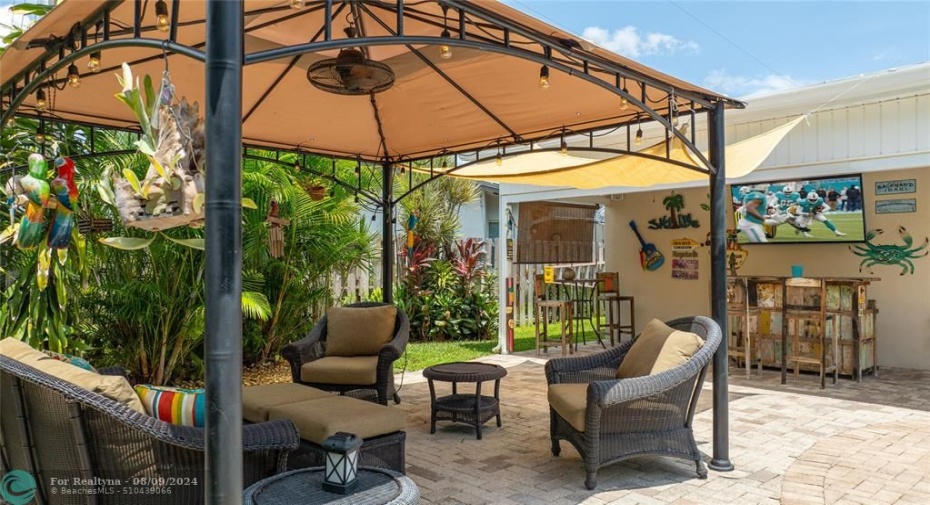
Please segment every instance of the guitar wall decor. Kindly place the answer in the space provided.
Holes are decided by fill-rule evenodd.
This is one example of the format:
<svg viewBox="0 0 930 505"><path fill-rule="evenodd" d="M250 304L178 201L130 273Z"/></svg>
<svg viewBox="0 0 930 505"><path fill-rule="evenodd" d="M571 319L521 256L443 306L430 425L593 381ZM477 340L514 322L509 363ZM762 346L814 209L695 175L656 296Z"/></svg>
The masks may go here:
<svg viewBox="0 0 930 505"><path fill-rule="evenodd" d="M636 235L641 245L640 256L641 264L644 270L654 271L660 268L664 263L664 255L658 251L654 244L645 242L638 229L635 221L630 221L629 225Z"/></svg>

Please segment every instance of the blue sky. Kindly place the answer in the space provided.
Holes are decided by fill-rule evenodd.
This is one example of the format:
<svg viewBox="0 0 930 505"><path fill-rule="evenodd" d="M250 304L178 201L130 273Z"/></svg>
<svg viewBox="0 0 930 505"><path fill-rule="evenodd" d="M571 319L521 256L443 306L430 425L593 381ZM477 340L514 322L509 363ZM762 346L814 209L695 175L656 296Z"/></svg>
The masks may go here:
<svg viewBox="0 0 930 505"><path fill-rule="evenodd" d="M908 65L930 61L930 1L668 1L504 0L511 6L666 73L735 97L771 92Z"/></svg>

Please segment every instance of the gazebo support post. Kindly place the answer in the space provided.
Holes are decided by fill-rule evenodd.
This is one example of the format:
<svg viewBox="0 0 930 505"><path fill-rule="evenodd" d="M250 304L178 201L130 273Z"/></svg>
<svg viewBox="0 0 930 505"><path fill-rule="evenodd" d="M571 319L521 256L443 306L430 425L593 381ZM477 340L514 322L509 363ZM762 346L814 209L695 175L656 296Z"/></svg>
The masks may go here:
<svg viewBox="0 0 930 505"><path fill-rule="evenodd" d="M718 101L715 106L708 114L708 136L710 155L710 162L717 172L710 174L711 222L711 310L713 319L719 324L725 339L728 334L727 323L726 278L726 236L728 208L726 193L725 164L725 141L724 102ZM729 459L728 424L728 348L725 340L716 351L713 361L713 453L709 468L718 471L732 471L734 467Z"/></svg>
<svg viewBox="0 0 930 505"><path fill-rule="evenodd" d="M208 0L206 6L206 114L205 123L206 129L205 238L206 410L206 456L205 501L209 504L238 504L242 502L243 478L241 395L242 373L242 323L241 300L242 285L241 214L241 131L244 4L242 0Z"/></svg>
<svg viewBox="0 0 930 505"><path fill-rule="evenodd" d="M389 304L393 303L394 248L393 223L394 218L393 185L393 165L386 160L382 165L382 209L383 213L382 232L382 300Z"/></svg>

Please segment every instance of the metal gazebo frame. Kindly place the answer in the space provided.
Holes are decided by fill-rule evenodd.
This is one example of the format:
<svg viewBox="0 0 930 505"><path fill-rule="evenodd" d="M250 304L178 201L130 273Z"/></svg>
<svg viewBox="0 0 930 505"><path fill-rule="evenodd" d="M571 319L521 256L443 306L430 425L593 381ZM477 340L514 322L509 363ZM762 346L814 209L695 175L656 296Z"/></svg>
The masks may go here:
<svg viewBox="0 0 930 505"><path fill-rule="evenodd" d="M382 194L358 193L383 210L382 261L385 302L390 302L393 276L393 224L396 206L407 194L395 196L393 190L396 166L466 152L479 152L485 147L531 146L552 136L552 129L518 133L461 88L456 89L511 134L505 138L485 138L483 144L453 145L435 151L375 156L333 150L297 149L265 144L251 146L242 142L243 113L243 66L284 58L297 58L304 54L350 47L405 46L435 72L446 75L412 46L419 45L443 45L493 52L544 65L599 87L627 101L638 112L635 121L630 113L609 125L570 125L571 132L591 138L589 147L577 150L603 151L642 156L632 149L608 150L593 147L593 133L609 127L629 127L640 123L639 113L664 126L666 139L676 136L705 167L686 166L709 176L711 195L711 314L726 334L726 231L727 207L724 150L724 107L743 107L743 103L674 86L583 49L577 41L538 34L477 4L459 0L439 0L439 4L453 11L457 37L410 35L404 33L404 18L417 16L416 6L367 0L321 1L308 8L325 12L324 22L311 42L245 54L246 14L243 0L206 0L205 45L188 46L177 42L179 0L172 0L172 18L168 40L143 36L155 28L142 25L142 0L134 0L135 20L131 27L111 27L110 11L124 2L108 0L90 16L77 23L69 36L31 42L46 51L11 78L4 79L0 92L1 122L4 126L29 96L74 61L95 52L126 47L146 47L184 56L205 62L207 167L240 167L245 150L253 147L281 152L306 153L380 163L382 174ZM206 430L206 494L208 503L238 503L242 492L241 407L241 171L210 170L206 178L206 279L206 391L208 408ZM722 344L714 357L713 396L713 455L710 468L721 471L733 470L728 451L727 348ZM391 36L333 39L333 19L347 6L353 9L381 9L396 13L394 26L382 24ZM673 126L678 109L694 117L707 112L709 160L695 147L695 127L688 138ZM500 31L503 41L469 31L466 15ZM646 95L647 88L668 93L668 100L653 106ZM521 36L534 42L532 48L510 45L510 36ZM354 185L322 171L315 174L354 190ZM104 128L129 128L115 119L95 123ZM102 26L103 40L88 40L88 31ZM459 167L438 172L430 171L429 181L455 172ZM26 108L19 116L43 118L42 112ZM641 88L640 97L626 89L628 79ZM262 11L287 10L287 5ZM62 122L82 122L63 117ZM273 85L261 99L273 92Z"/></svg>

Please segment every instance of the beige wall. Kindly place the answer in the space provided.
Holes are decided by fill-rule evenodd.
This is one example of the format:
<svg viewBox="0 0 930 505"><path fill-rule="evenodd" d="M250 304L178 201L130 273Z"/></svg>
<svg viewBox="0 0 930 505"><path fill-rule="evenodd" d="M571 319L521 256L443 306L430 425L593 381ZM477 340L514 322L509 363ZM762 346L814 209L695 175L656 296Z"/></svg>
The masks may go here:
<svg viewBox="0 0 930 505"><path fill-rule="evenodd" d="M675 230L648 230L647 221L666 214L662 201L669 191L626 194L607 203L606 249L606 269L620 272L622 293L635 296L637 324L639 330L652 318L667 319L684 315L709 314L709 255L705 248L700 258L699 280L671 279L671 240L687 237L703 243L709 230L709 213L700 209L699 204L707 201L707 189L680 189L685 201L684 211L699 219L701 227ZM806 276L874 276L883 279L870 287L869 298L876 299L880 312L878 317L879 365L884 366L930 369L930 257L914 259L915 273L902 276L900 266L875 266L871 275L867 270L859 274L860 257L851 253L847 245L831 244L793 245L745 245L750 254L740 273L747 275L790 275L790 265L802 263ZM875 241L880 243L903 244L897 230L902 224L913 235L915 244L920 244L930 233L930 168L863 174L867 229L882 229L886 232ZM639 244L627 223L634 218L647 241L654 243L666 256L666 264L656 272L644 272L640 266L638 254ZM917 178L917 194L875 197L874 193L875 181ZM918 200L917 213L876 215L874 211L876 199L914 198Z"/></svg>

